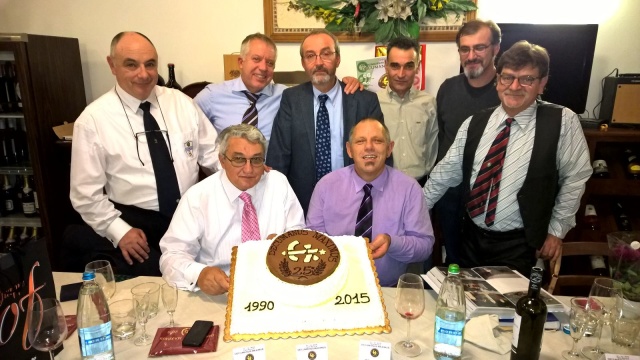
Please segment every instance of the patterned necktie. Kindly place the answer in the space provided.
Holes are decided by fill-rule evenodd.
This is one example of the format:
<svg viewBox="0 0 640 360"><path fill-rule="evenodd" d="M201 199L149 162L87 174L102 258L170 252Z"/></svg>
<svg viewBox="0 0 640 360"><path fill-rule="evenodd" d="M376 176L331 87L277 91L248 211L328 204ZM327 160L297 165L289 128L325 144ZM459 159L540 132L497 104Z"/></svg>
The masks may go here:
<svg viewBox="0 0 640 360"><path fill-rule="evenodd" d="M327 94L322 94L318 97L320 104L317 114L316 125L315 154L316 170L316 182L320 180L325 175L331 171L331 137L329 117L328 111L325 104L328 98Z"/></svg>
<svg viewBox="0 0 640 360"><path fill-rule="evenodd" d="M356 223L355 232L354 236L360 236L368 238L370 242L372 239L372 226L373 206L371 194L372 185L367 183L363 186L363 190L364 194L358 213Z"/></svg>
<svg viewBox="0 0 640 360"><path fill-rule="evenodd" d="M474 218L486 212L485 219L485 224L490 227L494 224L499 188L504 160L509 139L511 123L515 120L512 118L507 118L505 126L496 137L489 150L479 171L473 187L469 195L469 200L467 204L467 209L471 218Z"/></svg>
<svg viewBox="0 0 640 360"><path fill-rule="evenodd" d="M242 91L250 102L250 106L246 111L243 116L242 123L248 124L257 127L258 123L258 112L256 106L256 104L261 95L262 94L255 94L245 90Z"/></svg>
<svg viewBox="0 0 640 360"><path fill-rule="evenodd" d="M179 187L175 169L167 145L156 120L150 112L150 102L142 102L139 107L143 110L143 117L145 132L157 186L158 200L160 213L168 217L172 217L180 197Z"/></svg>
<svg viewBox="0 0 640 360"><path fill-rule="evenodd" d="M243 211L242 213L241 238L243 243L247 241L256 240L260 240L260 236L259 225L257 217L256 210L252 203L251 199L251 195L245 192L242 192L239 197L244 203Z"/></svg>

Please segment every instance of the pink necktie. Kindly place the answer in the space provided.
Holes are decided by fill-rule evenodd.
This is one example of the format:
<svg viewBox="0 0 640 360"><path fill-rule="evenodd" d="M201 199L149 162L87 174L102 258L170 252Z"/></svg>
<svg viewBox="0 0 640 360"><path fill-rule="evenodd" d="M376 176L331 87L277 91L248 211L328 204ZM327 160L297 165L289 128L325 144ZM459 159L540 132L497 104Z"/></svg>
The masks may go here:
<svg viewBox="0 0 640 360"><path fill-rule="evenodd" d="M260 234L258 221L256 212L255 208L252 203L250 195L246 192L242 192L239 197L244 202L244 206L242 214L242 229L241 227L242 236L241 237L243 242L254 240L260 240Z"/></svg>

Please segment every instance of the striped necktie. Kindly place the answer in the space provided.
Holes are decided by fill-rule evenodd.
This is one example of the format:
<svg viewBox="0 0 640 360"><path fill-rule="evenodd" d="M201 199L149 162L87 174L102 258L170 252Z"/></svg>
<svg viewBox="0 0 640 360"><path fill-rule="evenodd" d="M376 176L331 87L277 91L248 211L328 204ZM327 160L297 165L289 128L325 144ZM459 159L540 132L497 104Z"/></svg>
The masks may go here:
<svg viewBox="0 0 640 360"><path fill-rule="evenodd" d="M368 183L362 187L364 193L362 201L357 215L355 231L354 236L360 236L365 237L372 241L372 226L373 206L371 194L372 185Z"/></svg>
<svg viewBox="0 0 640 360"><path fill-rule="evenodd" d="M243 116L242 123L248 124L257 127L258 125L258 112L256 106L256 104L261 95L262 94L255 94L245 90L242 91L250 102L250 106L245 112Z"/></svg>
<svg viewBox="0 0 640 360"><path fill-rule="evenodd" d="M331 136L329 114L326 106L326 102L329 96L325 94L320 94L318 98L320 105L317 112L316 125L315 153L316 171L316 182L320 180L325 175L331 171Z"/></svg>
<svg viewBox="0 0 640 360"><path fill-rule="evenodd" d="M479 171L473 187L468 198L467 209L471 218L474 218L485 213L485 224L490 227L494 224L499 188L504 160L509 139L511 123L515 120L512 118L508 118L504 127L499 133L493 142L489 150Z"/></svg>

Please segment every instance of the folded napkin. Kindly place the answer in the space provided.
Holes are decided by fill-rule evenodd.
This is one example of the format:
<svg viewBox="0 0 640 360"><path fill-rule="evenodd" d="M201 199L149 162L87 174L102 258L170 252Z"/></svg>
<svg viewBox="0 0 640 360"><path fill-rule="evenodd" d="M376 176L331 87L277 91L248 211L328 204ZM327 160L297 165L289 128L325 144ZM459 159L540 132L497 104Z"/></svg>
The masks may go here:
<svg viewBox="0 0 640 360"><path fill-rule="evenodd" d="M500 354L506 354L511 351L512 332L508 332L504 333L497 329L499 323L499 319L497 315L483 315L477 317L471 318L466 325L464 332L465 340L487 350Z"/></svg>

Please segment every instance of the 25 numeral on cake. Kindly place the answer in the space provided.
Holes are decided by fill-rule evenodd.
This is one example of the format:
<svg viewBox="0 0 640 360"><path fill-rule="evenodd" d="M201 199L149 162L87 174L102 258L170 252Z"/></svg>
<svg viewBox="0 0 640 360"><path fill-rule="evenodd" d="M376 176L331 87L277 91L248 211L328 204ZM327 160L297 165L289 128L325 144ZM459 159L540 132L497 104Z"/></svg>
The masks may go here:
<svg viewBox="0 0 640 360"><path fill-rule="evenodd" d="M274 308L274 302L272 301L253 301L255 302L250 302L244 309L250 312L252 311L256 311L273 310Z"/></svg>
<svg viewBox="0 0 640 360"><path fill-rule="evenodd" d="M354 295L346 294L343 296L338 295L335 299L337 301L333 304L335 305L348 305L353 303L356 304L365 304L370 302L370 299L367 292L364 293L357 293Z"/></svg>

